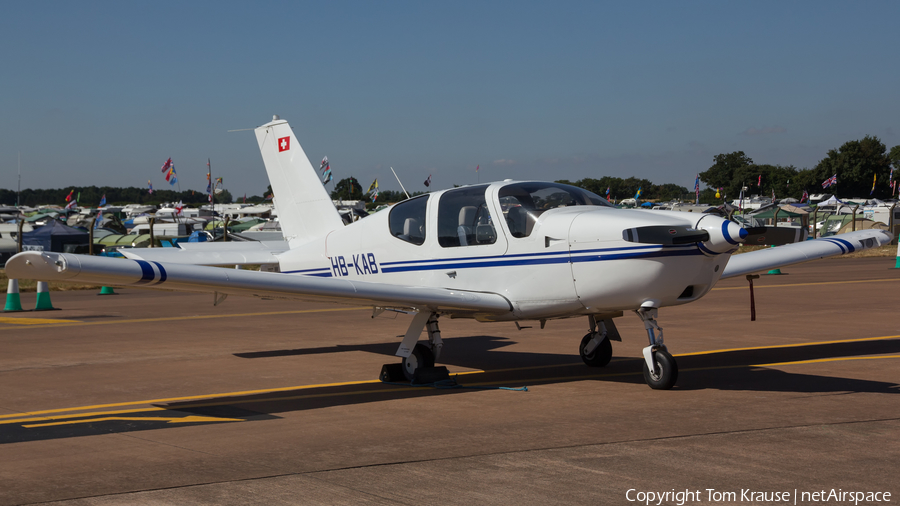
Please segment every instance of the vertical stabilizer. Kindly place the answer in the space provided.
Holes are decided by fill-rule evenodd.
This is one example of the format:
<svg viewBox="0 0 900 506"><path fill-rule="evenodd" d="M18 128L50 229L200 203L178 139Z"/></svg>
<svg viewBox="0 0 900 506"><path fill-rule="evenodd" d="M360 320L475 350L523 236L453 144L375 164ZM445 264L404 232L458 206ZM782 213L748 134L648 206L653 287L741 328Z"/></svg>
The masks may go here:
<svg viewBox="0 0 900 506"><path fill-rule="evenodd" d="M288 123L275 116L272 121L255 129L256 135L261 153L274 194L274 201L284 237L288 240L291 248L326 236L328 232L344 226L342 221L319 177L293 133Z"/></svg>

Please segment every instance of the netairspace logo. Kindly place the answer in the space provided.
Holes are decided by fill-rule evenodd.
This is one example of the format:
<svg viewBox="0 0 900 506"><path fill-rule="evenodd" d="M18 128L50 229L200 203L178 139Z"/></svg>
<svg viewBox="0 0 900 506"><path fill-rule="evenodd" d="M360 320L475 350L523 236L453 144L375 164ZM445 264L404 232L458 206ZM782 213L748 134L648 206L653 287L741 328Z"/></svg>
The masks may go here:
<svg viewBox="0 0 900 506"><path fill-rule="evenodd" d="M891 503L891 492L879 492L845 491L838 489L811 491L758 491L750 489L742 489L738 491L725 491L713 489L695 490L686 489L679 491L673 490L664 492L654 491L639 491L635 489L629 489L626 493L626 498L628 502L659 506L663 504L674 504L681 506L692 503L770 503L803 504L812 502L822 504L852 504L856 506L860 504Z"/></svg>

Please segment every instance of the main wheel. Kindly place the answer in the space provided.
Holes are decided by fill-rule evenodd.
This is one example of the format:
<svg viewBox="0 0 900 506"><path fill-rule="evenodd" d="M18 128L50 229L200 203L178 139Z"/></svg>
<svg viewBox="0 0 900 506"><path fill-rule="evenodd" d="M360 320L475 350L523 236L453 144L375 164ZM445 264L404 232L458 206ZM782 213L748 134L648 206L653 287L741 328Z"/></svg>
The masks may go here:
<svg viewBox="0 0 900 506"><path fill-rule="evenodd" d="M671 389L677 380L678 374L677 364L674 358L666 351L661 349L654 353L655 356L656 368L658 372L650 371L645 360L643 363L643 374L646 382L652 389Z"/></svg>
<svg viewBox="0 0 900 506"><path fill-rule="evenodd" d="M403 359L402 363L404 376L411 381L414 377L415 371L420 367L434 367L434 363L435 361L433 353L428 347L421 343L417 343L414 348L410 356Z"/></svg>
<svg viewBox="0 0 900 506"><path fill-rule="evenodd" d="M580 355L585 364L592 367L604 367L610 362L612 355L612 346L610 341L608 338L604 338L600 344L591 354L587 355L584 351L586 346L592 339L592 335L589 333L582 338L579 349Z"/></svg>

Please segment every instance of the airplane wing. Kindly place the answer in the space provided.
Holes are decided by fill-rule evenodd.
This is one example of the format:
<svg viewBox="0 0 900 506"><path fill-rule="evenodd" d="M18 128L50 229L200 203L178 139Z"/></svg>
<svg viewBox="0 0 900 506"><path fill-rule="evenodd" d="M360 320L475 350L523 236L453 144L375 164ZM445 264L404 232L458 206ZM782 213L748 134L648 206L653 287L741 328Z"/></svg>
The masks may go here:
<svg viewBox="0 0 900 506"><path fill-rule="evenodd" d="M808 261L860 251L889 244L893 237L891 233L882 230L870 229L791 244L732 256L729 260L723 272L721 279L753 273Z"/></svg>
<svg viewBox="0 0 900 506"><path fill-rule="evenodd" d="M142 248L120 249L119 252L129 259L181 264L217 266L222 265L246 265L250 264L265 265L278 265L276 255L289 249L288 243L284 241L268 241L258 242L251 242L237 242L221 243L213 242L191 243L181 243L177 248Z"/></svg>
<svg viewBox="0 0 900 506"><path fill-rule="evenodd" d="M479 314L504 314L512 311L512 304L500 294L416 286L405 286L332 278L327 278L180 264L164 264L154 261L122 259L59 253L35 252L20 252L6 263L6 274L11 279L31 279L49 281L100 284L106 286L127 286L201 292L281 298L394 308L422 309L427 308L433 311L466 312L477 318Z"/></svg>

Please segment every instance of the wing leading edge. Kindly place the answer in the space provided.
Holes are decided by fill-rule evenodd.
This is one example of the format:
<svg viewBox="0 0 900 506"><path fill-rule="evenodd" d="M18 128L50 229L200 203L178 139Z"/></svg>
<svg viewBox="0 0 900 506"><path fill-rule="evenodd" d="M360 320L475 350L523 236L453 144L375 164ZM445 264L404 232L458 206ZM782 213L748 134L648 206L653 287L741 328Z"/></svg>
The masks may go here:
<svg viewBox="0 0 900 506"><path fill-rule="evenodd" d="M459 311L472 313L476 318L478 314L504 314L513 310L510 302L500 294L415 286L404 286L330 278L323 278L275 273L178 264L164 264L153 261L120 259L60 253L24 252L11 257L5 266L8 278L99 284L107 286L129 286L199 292L217 292L226 294L260 296L350 304L360 304L391 308L428 309L435 311Z"/></svg>
<svg viewBox="0 0 900 506"><path fill-rule="evenodd" d="M870 229L843 234L776 247L732 256L729 260L723 272L721 279L753 273L808 261L860 251L889 244L893 237L891 233L881 230Z"/></svg>
<svg viewBox="0 0 900 506"><path fill-rule="evenodd" d="M278 261L277 255L288 250L288 243L284 241L262 242L242 242L220 243L215 242L193 243L186 243L174 248L143 248L123 249L119 250L125 257L134 260L142 260L181 264L206 265L241 265L254 264L277 265Z"/></svg>

